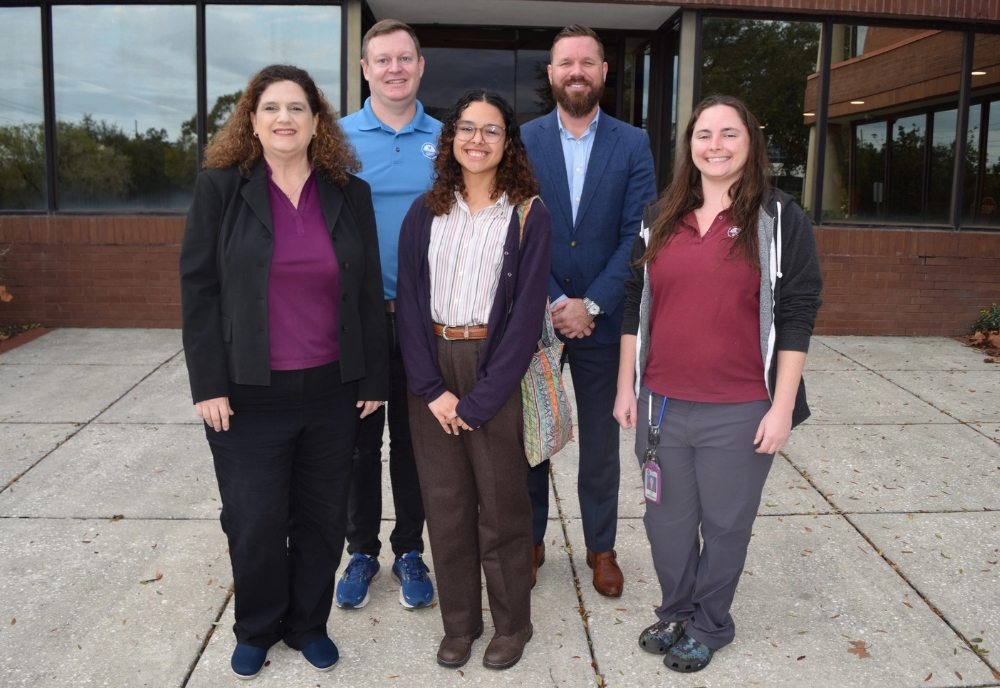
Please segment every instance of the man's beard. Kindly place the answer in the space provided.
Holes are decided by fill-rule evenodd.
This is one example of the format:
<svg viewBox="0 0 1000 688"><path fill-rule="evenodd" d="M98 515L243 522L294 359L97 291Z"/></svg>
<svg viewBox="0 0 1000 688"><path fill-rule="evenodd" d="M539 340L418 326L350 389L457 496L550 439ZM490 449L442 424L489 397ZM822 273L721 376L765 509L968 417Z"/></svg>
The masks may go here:
<svg viewBox="0 0 1000 688"><path fill-rule="evenodd" d="M568 81L563 85L552 84L553 94L558 104L572 117L577 118L582 117L590 113L600 101L604 91L604 84L591 82L577 79ZM585 83L591 86L587 92L569 92L566 86L577 83Z"/></svg>

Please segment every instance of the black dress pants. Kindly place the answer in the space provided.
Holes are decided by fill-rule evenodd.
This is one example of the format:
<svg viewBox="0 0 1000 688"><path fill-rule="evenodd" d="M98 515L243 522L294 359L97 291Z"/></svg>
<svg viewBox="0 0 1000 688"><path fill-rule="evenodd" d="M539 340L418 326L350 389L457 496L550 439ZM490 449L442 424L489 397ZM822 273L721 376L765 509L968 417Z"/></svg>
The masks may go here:
<svg viewBox="0 0 1000 688"><path fill-rule="evenodd" d="M343 551L352 454L358 426L357 383L342 384L339 363L295 371L271 371L271 386L230 385L230 404L234 411L228 431L218 432L206 425L223 504L221 522L228 539L235 586L235 634L238 642L266 649L281 639L296 650L327 636L326 624L332 605L336 571Z"/></svg>
<svg viewBox="0 0 1000 688"><path fill-rule="evenodd" d="M384 406L361 421L354 456L348 510L347 547L349 553L359 552L376 558L380 553L381 543L378 537L382 518L382 451L383 431L387 414L390 435L389 468L395 514L395 524L389 539L395 556L402 556L414 550L424 552L423 533L425 517L409 425L407 385L394 313L386 313L386 321L390 358L390 391L387 413Z"/></svg>

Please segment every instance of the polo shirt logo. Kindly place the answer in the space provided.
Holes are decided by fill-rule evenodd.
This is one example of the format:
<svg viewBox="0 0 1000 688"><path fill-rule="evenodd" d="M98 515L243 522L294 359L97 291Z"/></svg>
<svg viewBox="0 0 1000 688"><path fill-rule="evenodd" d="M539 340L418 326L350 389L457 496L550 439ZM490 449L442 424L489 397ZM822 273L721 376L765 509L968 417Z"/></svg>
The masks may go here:
<svg viewBox="0 0 1000 688"><path fill-rule="evenodd" d="M421 147L421 153L427 158L431 160L435 159L437 155L437 150L435 145L430 142L425 142Z"/></svg>
<svg viewBox="0 0 1000 688"><path fill-rule="evenodd" d="M727 236L730 238L735 238L739 234L740 230L738 227L733 226L728 229Z"/></svg>

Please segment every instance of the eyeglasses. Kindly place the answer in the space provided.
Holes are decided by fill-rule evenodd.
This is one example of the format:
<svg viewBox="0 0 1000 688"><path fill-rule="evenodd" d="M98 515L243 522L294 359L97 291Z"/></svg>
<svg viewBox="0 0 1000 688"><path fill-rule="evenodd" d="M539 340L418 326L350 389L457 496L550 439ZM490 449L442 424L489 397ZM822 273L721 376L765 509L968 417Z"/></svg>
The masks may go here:
<svg viewBox="0 0 1000 688"><path fill-rule="evenodd" d="M474 139L477 130L481 132L483 140L487 143L492 144L500 142L504 135L505 129L498 125L486 125L482 127L477 127L470 122L463 121L456 124L455 138L461 141L470 141Z"/></svg>

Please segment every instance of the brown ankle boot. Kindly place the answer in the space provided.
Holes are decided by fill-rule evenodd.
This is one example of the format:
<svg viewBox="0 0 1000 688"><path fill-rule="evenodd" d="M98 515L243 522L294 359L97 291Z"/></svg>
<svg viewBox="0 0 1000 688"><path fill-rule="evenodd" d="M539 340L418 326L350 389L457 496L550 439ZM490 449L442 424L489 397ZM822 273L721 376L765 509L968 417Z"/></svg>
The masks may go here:
<svg viewBox="0 0 1000 688"><path fill-rule="evenodd" d="M445 636L441 641L437 655L437 662L441 665L450 668L457 668L463 666L469 659L471 655L471 649L473 642L481 636L483 632L482 626L474 634L459 636Z"/></svg>
<svg viewBox="0 0 1000 688"><path fill-rule="evenodd" d="M494 635L485 652L482 664L487 668L500 670L514 666L520 660L525 645L532 638L533 628L530 622L527 627L511 635Z"/></svg>

